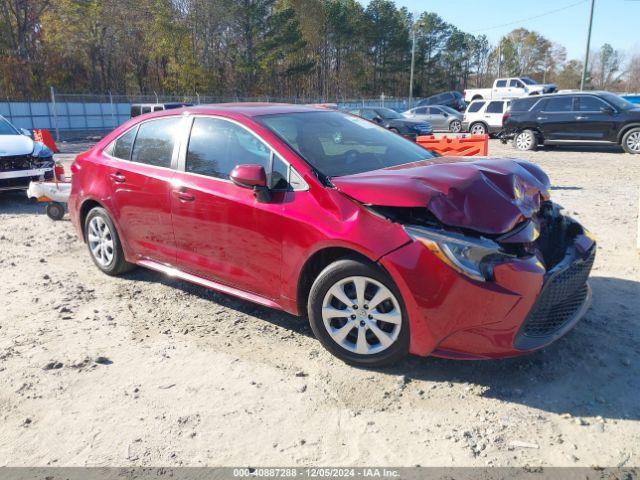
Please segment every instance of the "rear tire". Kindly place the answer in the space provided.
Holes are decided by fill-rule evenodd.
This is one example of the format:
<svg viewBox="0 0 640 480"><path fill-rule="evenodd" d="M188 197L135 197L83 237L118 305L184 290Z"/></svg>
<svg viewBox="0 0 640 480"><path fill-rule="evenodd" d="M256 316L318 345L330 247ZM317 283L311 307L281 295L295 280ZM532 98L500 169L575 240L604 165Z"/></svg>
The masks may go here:
<svg viewBox="0 0 640 480"><path fill-rule="evenodd" d="M84 228L85 238L89 251L91 257L94 263L102 272L112 276L116 276L121 274L134 268L134 265L126 261L120 240L116 229L107 211L101 207L95 207L87 215Z"/></svg>
<svg viewBox="0 0 640 480"><path fill-rule="evenodd" d="M399 134L399 133L398 129L394 128L389 128L389 132L390 131L394 133Z"/></svg>
<svg viewBox="0 0 640 480"><path fill-rule="evenodd" d="M479 122L472 124L469 128L469 132L474 135L486 135L488 131L488 130L485 124L480 122Z"/></svg>
<svg viewBox="0 0 640 480"><path fill-rule="evenodd" d="M538 144L538 138L533 130L528 129L520 132L514 137L513 144L516 149L522 151L536 151Z"/></svg>
<svg viewBox="0 0 640 480"><path fill-rule="evenodd" d="M640 128L632 128L624 134L621 144L623 148L627 153L634 154L640 154Z"/></svg>
<svg viewBox="0 0 640 480"><path fill-rule="evenodd" d="M397 362L405 357L409 350L409 325L404 304L397 288L389 276L376 265L356 259L343 259L330 264L320 273L311 287L307 307L311 327L315 335L325 348L336 357L351 365L366 367L379 367Z"/></svg>
<svg viewBox="0 0 640 480"><path fill-rule="evenodd" d="M450 122L449 127L449 131L453 133L460 133L462 130L462 125L460 121L458 120L454 120Z"/></svg>
<svg viewBox="0 0 640 480"><path fill-rule="evenodd" d="M63 204L59 202L52 202L48 203L45 210L48 217L55 221L61 220L64 216L65 212L65 208Z"/></svg>

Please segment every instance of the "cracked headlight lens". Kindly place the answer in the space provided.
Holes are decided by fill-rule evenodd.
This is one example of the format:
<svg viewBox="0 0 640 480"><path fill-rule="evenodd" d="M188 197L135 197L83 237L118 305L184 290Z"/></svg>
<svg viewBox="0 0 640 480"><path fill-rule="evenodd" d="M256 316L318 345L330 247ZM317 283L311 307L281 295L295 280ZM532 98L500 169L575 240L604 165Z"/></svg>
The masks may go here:
<svg viewBox="0 0 640 480"><path fill-rule="evenodd" d="M493 267L498 263L514 258L512 254L505 253L497 243L491 240L483 238L476 238L454 233L414 226L403 226L404 230L413 240L421 243L451 268L477 281L485 281L493 279Z"/></svg>

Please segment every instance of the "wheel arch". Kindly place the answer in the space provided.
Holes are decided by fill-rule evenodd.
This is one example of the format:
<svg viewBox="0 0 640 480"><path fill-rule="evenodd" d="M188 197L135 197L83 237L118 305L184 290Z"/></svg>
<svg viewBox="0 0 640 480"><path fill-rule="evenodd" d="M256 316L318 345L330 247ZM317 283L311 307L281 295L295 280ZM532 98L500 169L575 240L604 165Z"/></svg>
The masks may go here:
<svg viewBox="0 0 640 480"><path fill-rule="evenodd" d="M484 100L484 97L481 95L479 94L477 94L473 96L471 100L473 101L476 100Z"/></svg>
<svg viewBox="0 0 640 480"><path fill-rule="evenodd" d="M481 120L475 120L477 121L472 121L469 125L469 131L470 133L474 125L481 124L483 125L485 129L487 134L489 133L489 126L485 121Z"/></svg>
<svg viewBox="0 0 640 480"><path fill-rule="evenodd" d="M618 134L617 140L618 144L621 144L624 136L629 130L636 128L640 128L640 122L636 122L638 123L633 123L626 125L622 128Z"/></svg>
<svg viewBox="0 0 640 480"><path fill-rule="evenodd" d="M312 254L304 263L298 277L297 288L296 301L298 313L302 315L306 314L306 307L310 291L313 284L319 273L329 265L339 260L347 258L363 261L376 266L392 278L388 271L373 259L367 256L362 253L347 247L337 246L329 246L320 249Z"/></svg>

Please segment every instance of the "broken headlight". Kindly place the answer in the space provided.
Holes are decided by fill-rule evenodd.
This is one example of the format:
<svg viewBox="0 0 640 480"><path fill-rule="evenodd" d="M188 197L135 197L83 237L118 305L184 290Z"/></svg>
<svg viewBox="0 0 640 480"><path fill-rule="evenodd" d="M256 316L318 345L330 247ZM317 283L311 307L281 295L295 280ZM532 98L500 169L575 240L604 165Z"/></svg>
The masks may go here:
<svg viewBox="0 0 640 480"><path fill-rule="evenodd" d="M493 267L498 263L514 258L514 256L503 251L497 243L491 240L483 238L476 238L441 230L436 230L413 226L404 226L404 230L412 239L421 243L451 268L477 281L484 281L493 279Z"/></svg>

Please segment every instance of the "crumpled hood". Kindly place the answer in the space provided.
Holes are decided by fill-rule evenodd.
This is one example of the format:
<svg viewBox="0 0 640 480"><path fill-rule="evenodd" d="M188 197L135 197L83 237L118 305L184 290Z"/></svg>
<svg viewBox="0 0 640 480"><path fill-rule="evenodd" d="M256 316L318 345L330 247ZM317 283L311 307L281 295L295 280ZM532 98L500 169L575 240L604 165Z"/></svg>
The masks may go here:
<svg viewBox="0 0 640 480"><path fill-rule="evenodd" d="M485 159L473 161L463 157L443 157L433 160L427 160L358 174L331 178L332 182L338 190L364 204L392 207L425 207L445 225L470 229L487 234L500 234L508 232L521 222L532 217L540 209L541 193L547 194L550 186L549 178L538 166L525 161L513 159Z"/></svg>
<svg viewBox="0 0 640 480"><path fill-rule="evenodd" d="M8 156L25 155L31 154L34 150L34 141L30 138L24 135L17 135L0 135L0 157Z"/></svg>

